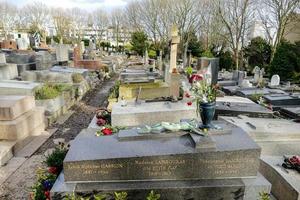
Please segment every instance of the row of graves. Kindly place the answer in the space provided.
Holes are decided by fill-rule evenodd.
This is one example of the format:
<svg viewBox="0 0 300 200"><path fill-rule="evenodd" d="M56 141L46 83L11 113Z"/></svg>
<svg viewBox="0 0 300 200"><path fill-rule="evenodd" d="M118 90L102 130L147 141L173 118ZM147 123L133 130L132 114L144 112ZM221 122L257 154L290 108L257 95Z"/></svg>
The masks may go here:
<svg viewBox="0 0 300 200"><path fill-rule="evenodd" d="M248 77L244 71L234 71L233 73L225 72L220 72L220 81L217 82L222 86L222 90L228 95L234 95L248 98L252 100L260 102L260 104L264 104L271 108L273 111L278 112L283 116L290 119L299 119L300 115L299 104L300 106L300 87L297 85L291 85L290 82L281 82L279 75L273 75L269 83L263 76L264 74L264 69L259 69L259 67L255 67L253 71L255 77Z"/></svg>
<svg viewBox="0 0 300 200"><path fill-rule="evenodd" d="M43 50L37 51L13 49L1 49L0 54L0 166L0 185L20 166L53 134L55 130L47 128L63 115L68 115L68 110L86 94L89 90L99 86L105 80L110 76L112 72L122 65L123 57L104 57L105 64L91 65L77 65L72 52L71 46L63 44L54 44L49 47L44 46ZM87 60L82 59L83 63ZM83 57L80 53L78 56ZM102 58L94 58L99 60Z"/></svg>
<svg viewBox="0 0 300 200"><path fill-rule="evenodd" d="M294 164L298 157L290 159L290 155L297 155L300 151L300 124L287 120L273 118L273 113L247 98L238 96L227 96L217 97L216 104L216 112L211 126L206 126L197 114L197 109L195 105L190 103L190 97L181 93L182 88L187 92L189 88L186 78L178 73L176 63L177 47L179 40L176 28L172 32L170 63L168 65L156 64L164 69L153 67L152 61L138 59L128 62L125 68L120 74L120 82L112 93L116 101L111 101L110 111L104 108L97 113L87 129L82 130L80 134L70 143L70 148L64 160L63 169L51 190L51 199L61 199L68 194L82 195L86 197L101 193L106 200L105 195L121 194L128 199L149 199L149 192L156 199L170 199L174 200L193 199L240 199L255 200L260 199L267 194L271 194L277 199L288 200L299 199L300 185L300 177ZM218 61L214 59L201 58L203 65L211 83L216 83L218 78Z"/></svg>

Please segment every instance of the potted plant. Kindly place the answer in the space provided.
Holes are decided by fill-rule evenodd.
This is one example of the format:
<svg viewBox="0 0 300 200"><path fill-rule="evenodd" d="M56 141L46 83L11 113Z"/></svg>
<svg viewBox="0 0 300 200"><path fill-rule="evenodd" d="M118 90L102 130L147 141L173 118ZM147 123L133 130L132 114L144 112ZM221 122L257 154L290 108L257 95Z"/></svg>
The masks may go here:
<svg viewBox="0 0 300 200"><path fill-rule="evenodd" d="M215 113L216 101L217 91L217 87L213 85L211 85L208 78L207 79L203 79L198 81L194 81L192 84L191 91L192 95L186 95L189 97L193 98L193 101L196 102L197 114L201 116L202 124L200 128L205 129L213 128L214 127L211 123ZM191 105L191 102L188 102L188 105Z"/></svg>

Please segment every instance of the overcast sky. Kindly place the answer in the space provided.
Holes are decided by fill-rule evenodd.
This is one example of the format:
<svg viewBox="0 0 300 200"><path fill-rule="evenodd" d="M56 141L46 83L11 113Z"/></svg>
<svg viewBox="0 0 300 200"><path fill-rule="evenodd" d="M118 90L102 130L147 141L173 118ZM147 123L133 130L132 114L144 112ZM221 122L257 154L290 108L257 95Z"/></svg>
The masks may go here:
<svg viewBox="0 0 300 200"><path fill-rule="evenodd" d="M76 7L88 10L94 10L98 8L103 8L109 10L113 8L120 7L124 7L131 0L7 0L8 2L13 3L18 6L22 6L32 2L41 2L47 5L52 7L56 7L71 8Z"/></svg>

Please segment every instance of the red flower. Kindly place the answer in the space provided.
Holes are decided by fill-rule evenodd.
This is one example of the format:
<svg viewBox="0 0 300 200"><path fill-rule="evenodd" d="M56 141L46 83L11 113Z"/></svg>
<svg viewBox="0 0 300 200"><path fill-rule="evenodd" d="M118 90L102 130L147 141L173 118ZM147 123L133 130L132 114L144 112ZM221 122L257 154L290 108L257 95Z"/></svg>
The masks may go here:
<svg viewBox="0 0 300 200"><path fill-rule="evenodd" d="M50 200L50 191L45 191L44 194L48 200L49 198Z"/></svg>
<svg viewBox="0 0 300 200"><path fill-rule="evenodd" d="M107 123L106 120L105 120L101 118L100 117L97 121L97 125L99 126L103 126Z"/></svg>
<svg viewBox="0 0 300 200"><path fill-rule="evenodd" d="M187 102L187 105L190 106L192 105L192 102Z"/></svg>
<svg viewBox="0 0 300 200"><path fill-rule="evenodd" d="M185 96L186 98L190 98L191 97L190 94L186 93Z"/></svg>
<svg viewBox="0 0 300 200"><path fill-rule="evenodd" d="M57 167L49 167L48 170L49 173L53 174L57 174L58 172L58 171Z"/></svg>
<svg viewBox="0 0 300 200"><path fill-rule="evenodd" d="M100 131L105 135L112 135L113 131L112 130L108 128L105 128Z"/></svg>
<svg viewBox="0 0 300 200"><path fill-rule="evenodd" d="M193 74L189 79L189 83L193 83L194 82L203 80L203 76L199 74Z"/></svg>

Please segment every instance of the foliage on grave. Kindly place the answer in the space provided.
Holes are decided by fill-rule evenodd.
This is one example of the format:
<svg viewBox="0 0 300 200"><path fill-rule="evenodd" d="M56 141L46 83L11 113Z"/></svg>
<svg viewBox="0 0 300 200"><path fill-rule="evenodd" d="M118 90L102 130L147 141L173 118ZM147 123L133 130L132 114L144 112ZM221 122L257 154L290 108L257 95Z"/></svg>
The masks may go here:
<svg viewBox="0 0 300 200"><path fill-rule="evenodd" d="M270 199L270 194L269 194L265 192L261 192L260 194L259 192L260 200L270 200L271 198Z"/></svg>
<svg viewBox="0 0 300 200"><path fill-rule="evenodd" d="M36 100L40 100L53 99L59 96L60 94L60 93L57 89L50 85L46 84L45 85L35 91L35 96Z"/></svg>
<svg viewBox="0 0 300 200"><path fill-rule="evenodd" d="M83 81L84 79L84 77L79 73L74 73L76 74L72 74L72 79L73 83L79 83Z"/></svg>
<svg viewBox="0 0 300 200"><path fill-rule="evenodd" d="M270 75L277 74L279 75L281 80L290 80L294 77L296 73L300 73L300 42L295 43L297 44L292 44L288 42L284 41L282 41L280 45L278 47L275 53L274 58L271 64L270 69Z"/></svg>
<svg viewBox="0 0 300 200"><path fill-rule="evenodd" d="M262 99L263 95L262 93L254 93L256 94L252 94L250 97L251 100L255 102L258 102Z"/></svg>
<svg viewBox="0 0 300 200"><path fill-rule="evenodd" d="M121 83L118 79L118 81L116 81L114 87L113 86L110 90L110 94L109 97L110 99L115 98L119 98L119 88Z"/></svg>
<svg viewBox="0 0 300 200"><path fill-rule="evenodd" d="M202 81L198 81L192 85L191 92L192 93L191 97L197 104L197 105L201 103L211 103L216 101L217 91L217 86L212 86L211 84L204 80L200 80Z"/></svg>
<svg viewBox="0 0 300 200"><path fill-rule="evenodd" d="M69 147L62 143L60 143L58 147L56 147L54 151L46 157L45 163L46 163L49 168L49 171L54 170L51 172L55 173L59 172L62 169L63 165L63 161L66 155ZM56 170L52 169L55 168L56 168Z"/></svg>
<svg viewBox="0 0 300 200"><path fill-rule="evenodd" d="M30 199L33 200L50 200L50 191L54 184L56 180L59 173L61 172L63 164L63 161L65 157L68 150L69 146L66 145L62 143L60 143L58 147L56 147L54 151L46 157L44 163L47 165L48 169L40 168L37 171L37 182L32 186L30 194Z"/></svg>
<svg viewBox="0 0 300 200"><path fill-rule="evenodd" d="M36 100L42 100L53 99L57 97L64 91L66 91L72 89L72 86L68 84L59 84L49 83L45 83L43 86L35 91L35 96Z"/></svg>
<svg viewBox="0 0 300 200"><path fill-rule="evenodd" d="M50 199L50 191L57 177L57 175L55 174L53 174L44 169L39 168L37 171L37 180L36 184L34 184L32 188L32 192L30 196L32 200L45 200Z"/></svg>
<svg viewBox="0 0 300 200"><path fill-rule="evenodd" d="M148 37L145 32L141 31L137 31L133 33L132 32L131 38L131 42L130 42L132 46L132 50L136 52L138 55L143 56L145 52L148 47L148 42L147 44Z"/></svg>
<svg viewBox="0 0 300 200"><path fill-rule="evenodd" d="M260 37L256 37L251 40L249 45L246 47L245 47L243 51L245 56L248 60L248 65L249 63L250 69L248 70L252 71L255 66L258 66L262 68L265 68L266 71L268 71L268 67L270 62L272 49L271 48L270 44L264 39Z"/></svg>
<svg viewBox="0 0 300 200"><path fill-rule="evenodd" d="M151 191L148 195L146 199L149 200L159 200L160 198L160 194L155 193L152 189Z"/></svg>

